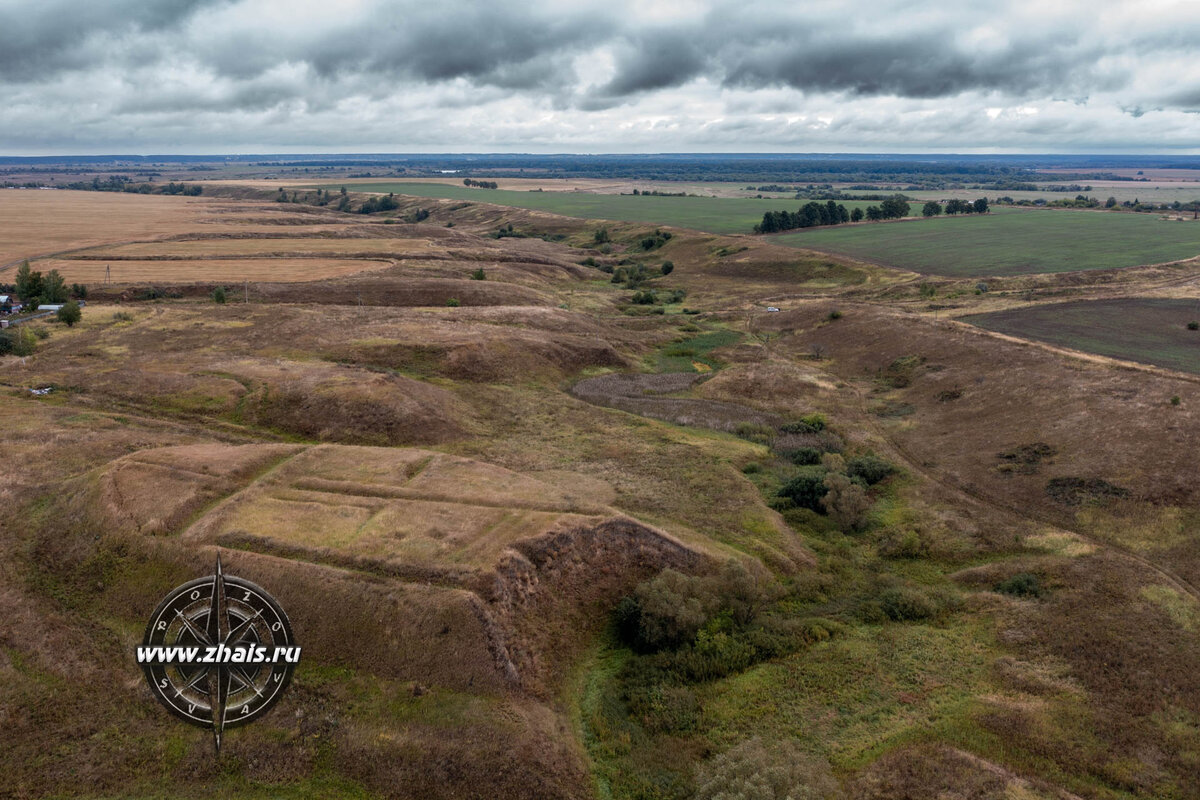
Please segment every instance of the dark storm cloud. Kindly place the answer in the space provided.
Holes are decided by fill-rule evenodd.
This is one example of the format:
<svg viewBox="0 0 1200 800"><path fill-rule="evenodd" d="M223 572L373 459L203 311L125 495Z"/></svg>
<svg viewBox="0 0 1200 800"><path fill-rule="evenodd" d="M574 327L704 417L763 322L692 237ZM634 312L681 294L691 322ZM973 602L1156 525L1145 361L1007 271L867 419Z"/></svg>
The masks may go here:
<svg viewBox="0 0 1200 800"><path fill-rule="evenodd" d="M745 88L784 85L805 91L846 92L862 96L885 95L914 98L940 98L974 90L1020 93L1071 88L1094 55L1065 52L1030 44L1016 45L994 55L980 56L959 49L941 33L917 34L898 39L810 37L801 33L789 38L768 34L761 38L748 38L721 54L725 84Z"/></svg>
<svg viewBox="0 0 1200 800"><path fill-rule="evenodd" d="M84 69L107 58L106 48L97 45L97 40L109 37L148 35L153 36L175 27L202 9L225 4L226 0L93 0L81 3L68 0L43 0L35 3L7 2L0 5L0 81L41 77L66 69Z"/></svg>
<svg viewBox="0 0 1200 800"><path fill-rule="evenodd" d="M611 97L619 97L642 92L678 86L701 74L706 62L703 45L693 35L667 34L634 39L618 50L623 56L618 65L618 73L598 94Z"/></svg>
<svg viewBox="0 0 1200 800"><path fill-rule="evenodd" d="M897 0L755 2L751 0L576 0L470 0L442 4L409 0L0 0L0 141L37 141L37 126L72 121L115 138L135 124L140 136L191 137L199 143L243 129L251 142L286 119L286 139L322 144L337 132L375 130L406 140L438 140L441 131L475 131L488 142L496 115L478 110L484 104L507 108L508 137L558 142L585 135L621 143L620 114L643 113L654 135L706 137L760 134L764 144L819 134L889 136L906 110L918 105L963 129L974 124L1035 136L1064 130L1062 119L1019 119L1029 104L1074 103L1092 125L1124 125L1175 112L1171 135L1185 139L1186 112L1200 111L1200 72L1189 68L1200 25L1200 8L1167 0L1144 0L1148 8L1074 0L991 2L960 0L926 8ZM191 111L206 122L192 133L180 121ZM784 114L791 122L768 122L771 114ZM943 123L926 122L921 137Z"/></svg>

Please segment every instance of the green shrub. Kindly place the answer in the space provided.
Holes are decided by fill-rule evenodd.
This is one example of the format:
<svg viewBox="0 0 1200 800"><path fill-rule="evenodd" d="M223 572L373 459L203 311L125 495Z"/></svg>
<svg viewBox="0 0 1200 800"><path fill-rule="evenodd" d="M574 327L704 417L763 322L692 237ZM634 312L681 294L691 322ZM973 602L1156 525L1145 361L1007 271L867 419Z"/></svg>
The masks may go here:
<svg viewBox="0 0 1200 800"><path fill-rule="evenodd" d="M61 307L57 312L56 316L59 322L65 323L68 327L72 327L81 320L82 313L78 302L74 300L70 300Z"/></svg>
<svg viewBox="0 0 1200 800"><path fill-rule="evenodd" d="M226 289L222 286L218 286L213 291L211 295L213 301L218 304L225 304L227 301Z"/></svg>
<svg viewBox="0 0 1200 800"><path fill-rule="evenodd" d="M762 472L762 466L757 462L751 462L743 466L742 471L743 473L748 475L753 474L757 474Z"/></svg>
<svg viewBox="0 0 1200 800"><path fill-rule="evenodd" d="M460 301L456 298L451 298L446 301L446 307L458 307L461 305Z"/></svg>
<svg viewBox="0 0 1200 800"><path fill-rule="evenodd" d="M665 276L671 274L674 269L674 265L672 261L668 260L663 262L660 269L661 274Z"/></svg>
<svg viewBox="0 0 1200 800"><path fill-rule="evenodd" d="M1179 395L1175 395L1170 398L1171 405L1175 406L1179 406L1181 403L1181 398Z"/></svg>
<svg viewBox="0 0 1200 800"><path fill-rule="evenodd" d="M822 451L813 447L801 447L787 452L787 456L791 462L799 466L808 466L821 463Z"/></svg>
<svg viewBox="0 0 1200 800"><path fill-rule="evenodd" d="M701 578L686 575L671 569L666 569L654 578L639 585L632 596L636 603L636 633L626 641L637 649L650 652L679 645L691 641L705 624L716 607L715 599ZM627 636L632 630L627 617L619 627ZM623 613L630 614L633 608L626 606Z"/></svg>
<svg viewBox="0 0 1200 800"><path fill-rule="evenodd" d="M775 436L776 431L772 426L760 423L744 422L736 424L734 432L738 437L754 442L762 444L768 444Z"/></svg>
<svg viewBox="0 0 1200 800"><path fill-rule="evenodd" d="M870 486L880 482L896 472L896 467L889 462L872 455L866 455L850 458L847 463L846 474L852 478L860 478L866 485Z"/></svg>
<svg viewBox="0 0 1200 800"><path fill-rule="evenodd" d="M882 383L891 388L904 388L910 385L920 365L924 363L924 357L914 355L898 358L880 370L879 379Z"/></svg>
<svg viewBox="0 0 1200 800"><path fill-rule="evenodd" d="M796 743L785 742L769 747L757 738L752 738L697 767L695 800L836 800L845 796L827 761L804 752Z"/></svg>
<svg viewBox="0 0 1200 800"><path fill-rule="evenodd" d="M471 279L474 280L481 281L486 280L486 275L484 270L481 266L471 274Z"/></svg>
<svg viewBox="0 0 1200 800"><path fill-rule="evenodd" d="M786 423L780 427L781 432L791 434L797 434L818 433L824 430L827 426L827 421L824 415L816 412L801 417L798 421Z"/></svg>
<svg viewBox="0 0 1200 800"><path fill-rule="evenodd" d="M830 312L828 316L828 320L835 321L843 317L843 313L839 310L835 309Z"/></svg>
<svg viewBox="0 0 1200 800"><path fill-rule="evenodd" d="M1044 592L1040 579L1037 575L1027 572L1023 572L1014 575L996 585L996 591L1018 597L1035 598L1041 597Z"/></svg>
<svg viewBox="0 0 1200 800"><path fill-rule="evenodd" d="M937 615L940 610L938 603L924 592L914 587L895 587L884 590L879 597L879 603L887 617L895 621L917 621L931 618Z"/></svg>
<svg viewBox="0 0 1200 800"><path fill-rule="evenodd" d="M809 468L809 471L799 474L788 481L778 492L778 496L791 501L795 506L809 509L820 513L824 511L821 502L828 490L824 483L827 472L824 468Z"/></svg>
<svg viewBox="0 0 1200 800"><path fill-rule="evenodd" d="M133 320L133 315L127 312L120 311L114 313L112 316L112 322L127 322Z"/></svg>
<svg viewBox="0 0 1200 800"><path fill-rule="evenodd" d="M7 354L22 357L32 355L36 347L36 338L25 326L0 331L0 355Z"/></svg>
<svg viewBox="0 0 1200 800"><path fill-rule="evenodd" d="M1070 476L1051 479L1047 483L1045 491L1051 499L1069 505L1079 505L1083 503L1109 499L1123 498L1129 495L1129 490L1098 478L1085 478Z"/></svg>
<svg viewBox="0 0 1200 800"><path fill-rule="evenodd" d="M1196 321L1191 321L1187 323L1187 329L1193 331L1200 330L1200 322Z"/></svg>

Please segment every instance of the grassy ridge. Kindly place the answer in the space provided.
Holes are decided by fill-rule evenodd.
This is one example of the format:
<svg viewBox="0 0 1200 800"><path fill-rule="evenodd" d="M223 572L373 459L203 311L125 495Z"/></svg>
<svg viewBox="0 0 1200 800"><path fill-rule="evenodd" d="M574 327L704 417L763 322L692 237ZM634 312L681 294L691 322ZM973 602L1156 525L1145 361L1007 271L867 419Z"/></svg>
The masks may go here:
<svg viewBox="0 0 1200 800"><path fill-rule="evenodd" d="M771 237L775 243L805 248L814 248L871 260L918 272L956 277L999 276L1118 268L1190 258L1200 253L1200 225L1163 221L1154 215L1072 211L1004 211L979 217L939 218L912 223L855 226L846 228L823 229Z"/></svg>
<svg viewBox="0 0 1200 800"><path fill-rule="evenodd" d="M1200 331L1187 330L1187 322L1200 319L1200 301L1178 299L1124 298L1113 300L1085 301L1037 306L963 317L965 321L990 330L1034 339L1106 356L1142 362L1187 372L1200 373Z"/></svg>
<svg viewBox="0 0 1200 800"><path fill-rule="evenodd" d="M715 233L751 233L765 212L783 210L794 211L808 201L791 199L778 199L641 196L568 192L543 192L477 189L440 183L374 182L346 185L349 192L391 192L413 196L483 202L588 219L600 219L676 226ZM842 201L848 210L878 204L865 201Z"/></svg>

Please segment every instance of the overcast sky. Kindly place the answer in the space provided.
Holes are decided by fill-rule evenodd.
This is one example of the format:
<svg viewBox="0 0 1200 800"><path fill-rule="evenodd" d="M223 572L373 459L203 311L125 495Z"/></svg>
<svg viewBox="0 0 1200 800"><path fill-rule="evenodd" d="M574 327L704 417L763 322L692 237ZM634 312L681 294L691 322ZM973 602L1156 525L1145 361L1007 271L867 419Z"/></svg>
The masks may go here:
<svg viewBox="0 0 1200 800"><path fill-rule="evenodd" d="M356 0L0 0L0 151L6 154L262 152L638 152L705 151L850 152L1200 152L1200 2L1090 0L875 2L669 0L561 2Z"/></svg>

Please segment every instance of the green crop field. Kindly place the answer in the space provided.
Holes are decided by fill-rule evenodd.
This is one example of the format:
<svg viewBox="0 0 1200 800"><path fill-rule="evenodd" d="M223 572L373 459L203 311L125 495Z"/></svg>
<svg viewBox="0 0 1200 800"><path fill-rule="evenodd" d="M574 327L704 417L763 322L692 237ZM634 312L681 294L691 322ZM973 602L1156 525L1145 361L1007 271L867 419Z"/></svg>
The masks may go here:
<svg viewBox="0 0 1200 800"><path fill-rule="evenodd" d="M999 276L1117 268L1178 260L1200 255L1200 223L1161 220L1157 215L1089 211L1001 209L985 216L945 217L908 222L816 229L771 237L778 244L829 251L924 273L954 277Z"/></svg>
<svg viewBox="0 0 1200 800"><path fill-rule="evenodd" d="M966 321L986 329L1107 356L1146 363L1187 372L1200 373L1200 330L1189 330L1186 323L1200 320L1200 301L1177 299L1125 298L1112 300L1085 301L1037 306L963 317Z"/></svg>
<svg viewBox="0 0 1200 800"><path fill-rule="evenodd" d="M751 233L765 212L781 210L795 211L807 201L790 199L641 196L576 192L549 192L478 189L441 183L373 182L347 185L348 191L394 193L422 197L468 200L548 212L575 217L676 226L715 233ZM865 201L844 201L847 210L879 204ZM913 206L914 213L919 213L919 206Z"/></svg>

